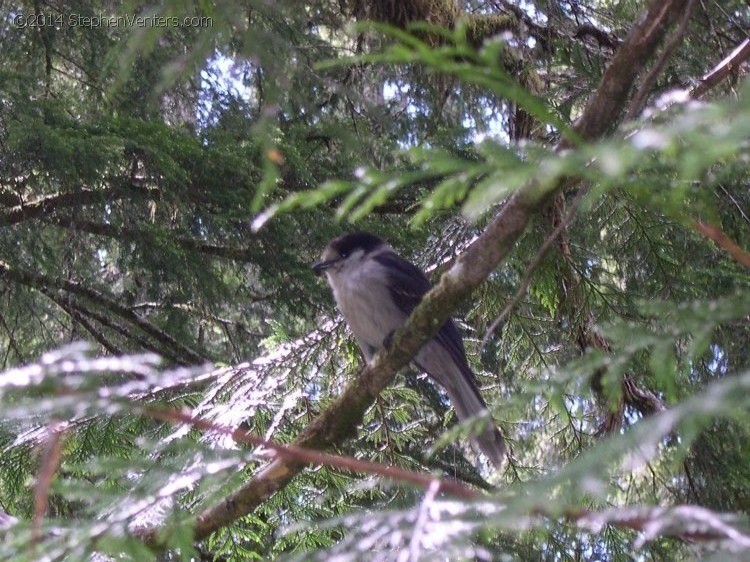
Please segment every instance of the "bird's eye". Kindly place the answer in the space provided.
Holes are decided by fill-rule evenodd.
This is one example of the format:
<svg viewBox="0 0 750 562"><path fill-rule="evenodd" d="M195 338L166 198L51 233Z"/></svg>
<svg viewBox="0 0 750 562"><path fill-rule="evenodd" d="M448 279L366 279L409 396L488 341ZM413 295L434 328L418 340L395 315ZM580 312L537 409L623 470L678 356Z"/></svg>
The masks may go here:
<svg viewBox="0 0 750 562"><path fill-rule="evenodd" d="M349 252L347 251L343 251L339 253L341 259L345 259L349 256Z"/></svg>

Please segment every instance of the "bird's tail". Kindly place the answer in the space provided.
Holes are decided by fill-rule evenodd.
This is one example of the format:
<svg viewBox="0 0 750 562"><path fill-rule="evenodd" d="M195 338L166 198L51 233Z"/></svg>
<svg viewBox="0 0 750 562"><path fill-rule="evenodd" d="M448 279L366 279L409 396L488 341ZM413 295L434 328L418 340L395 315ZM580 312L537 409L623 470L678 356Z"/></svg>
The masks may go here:
<svg viewBox="0 0 750 562"><path fill-rule="evenodd" d="M504 439L497 428L478 389L472 373L465 373L464 376L454 378L451 385L444 387L456 412L459 421L464 422L480 416L486 416L486 423L479 433L472 438L472 442L483 454L487 456L496 468L502 468L505 462L506 450Z"/></svg>

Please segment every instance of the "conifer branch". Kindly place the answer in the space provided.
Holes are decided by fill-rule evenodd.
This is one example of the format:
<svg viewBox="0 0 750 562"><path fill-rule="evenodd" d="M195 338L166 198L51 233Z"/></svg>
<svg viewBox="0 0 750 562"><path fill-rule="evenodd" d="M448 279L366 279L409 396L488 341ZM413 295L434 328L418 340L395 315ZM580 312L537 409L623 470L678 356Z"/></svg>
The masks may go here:
<svg viewBox="0 0 750 562"><path fill-rule="evenodd" d="M78 190L51 194L32 201L22 203L9 208L0 213L0 227L13 225L25 221L50 215L62 208L75 207L107 202L130 197L146 197L154 199L160 198L160 191L156 188L145 187L135 183L131 183L126 186L116 186L98 189L83 188Z"/></svg>
<svg viewBox="0 0 750 562"><path fill-rule="evenodd" d="M167 349L166 355L174 358L178 363L187 364L205 363L206 358L180 343L171 336L127 307L122 305L112 298L97 290L84 286L77 282L44 275L12 266L6 262L0 261L0 278L34 288L43 292L51 290L59 290L82 297L136 326Z"/></svg>
<svg viewBox="0 0 750 562"><path fill-rule="evenodd" d="M73 217L53 217L46 222L66 228L114 239L141 241L153 239L154 234L147 230L120 226L109 223L101 223ZM176 244L185 250L243 262L249 261L251 257L251 249L247 247L234 247L208 243L192 238L170 236L170 242Z"/></svg>

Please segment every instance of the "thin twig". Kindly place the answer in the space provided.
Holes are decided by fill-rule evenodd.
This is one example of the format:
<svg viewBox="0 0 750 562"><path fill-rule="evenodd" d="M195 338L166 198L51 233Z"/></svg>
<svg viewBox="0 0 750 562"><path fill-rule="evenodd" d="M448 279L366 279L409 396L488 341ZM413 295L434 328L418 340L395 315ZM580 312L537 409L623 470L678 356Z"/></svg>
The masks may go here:
<svg viewBox="0 0 750 562"><path fill-rule="evenodd" d="M144 416L159 420L186 424L201 430L214 432L229 436L239 443L245 443L271 450L271 458L281 457L305 465L321 465L348 471L372 474L426 488L436 485L439 491L467 499L476 499L480 493L458 481L446 478L437 478L431 475L419 473L384 464L326 453L293 445L282 445L255 435L246 430L234 429L205 420L179 410L167 410L146 407L139 410Z"/></svg>
<svg viewBox="0 0 750 562"><path fill-rule="evenodd" d="M381 421L382 426L383 426L386 439L386 445L392 459L395 457L395 449L393 445L385 411L383 404L381 395L377 395L376 402Z"/></svg>
<svg viewBox="0 0 750 562"><path fill-rule="evenodd" d="M750 268L750 253L746 251L738 245L719 228L713 225L700 221L695 221L691 224L695 230L714 241L717 245L723 249L745 267Z"/></svg>
<svg viewBox="0 0 750 562"><path fill-rule="evenodd" d="M22 363L24 362L24 356L21 352L18 344L15 338L15 335L6 321L4 315L0 312L0 323L5 331L7 335L10 349L12 349L16 355L18 361Z"/></svg>
<svg viewBox="0 0 750 562"><path fill-rule="evenodd" d="M682 41L687 30L695 0L689 0L678 29L672 34L664 47L660 56L644 78L641 86L635 96L632 100L626 116L626 120L631 120L640 114L644 107L649 94L656 80L675 49Z"/></svg>
<svg viewBox="0 0 750 562"><path fill-rule="evenodd" d="M69 425L63 422L52 422L48 429L48 437L45 443L39 472L33 494L34 500L33 528L31 542L32 546L38 541L41 535L41 525L48 508L51 483L58 469L60 464L64 433Z"/></svg>
<svg viewBox="0 0 750 562"><path fill-rule="evenodd" d="M526 274L514 296L501 313L495 319L487 330L481 342L481 348L483 350L489 338L503 321L504 322L512 310L520 301L525 295L534 273L541 261L557 238L567 226L574 215L587 191L585 188L580 188L568 211L561 221L545 241L533 259L528 265Z"/></svg>
<svg viewBox="0 0 750 562"><path fill-rule="evenodd" d="M739 213L746 222L750 223L750 219L740 204L735 198L723 185L719 184L718 186L721 190L730 200L736 208Z"/></svg>

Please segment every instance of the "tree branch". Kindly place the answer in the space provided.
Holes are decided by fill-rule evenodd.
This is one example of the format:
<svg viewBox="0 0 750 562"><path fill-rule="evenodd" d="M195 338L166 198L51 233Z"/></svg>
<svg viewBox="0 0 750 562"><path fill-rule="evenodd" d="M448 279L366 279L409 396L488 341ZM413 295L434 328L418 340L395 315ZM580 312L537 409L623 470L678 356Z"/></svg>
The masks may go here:
<svg viewBox="0 0 750 562"><path fill-rule="evenodd" d="M70 217L61 218L53 217L48 222L58 226L109 238L141 241L154 238L153 234L147 230L117 226L112 224L101 223ZM221 258L244 262L249 260L252 248L232 247L206 243L189 237L172 237L171 241L186 250L209 255Z"/></svg>
<svg viewBox="0 0 750 562"><path fill-rule="evenodd" d="M695 98L699 98L720 82L726 78L733 72L738 71L739 67L750 55L750 39L745 39L739 46L708 73L702 77L700 84L692 90L691 95Z"/></svg>
<svg viewBox="0 0 750 562"><path fill-rule="evenodd" d="M91 189L85 188L71 192L57 193L42 197L36 200L19 204L0 213L0 227L13 225L28 220L50 215L60 208L75 207L106 202L127 197L148 197L154 199L160 198L160 191L156 188L151 188L138 185L134 183L126 185L116 185L112 187L100 189Z"/></svg>
<svg viewBox="0 0 750 562"><path fill-rule="evenodd" d="M682 41L687 30L694 4L694 0L690 0L678 28L672 35L667 42L659 58L654 64L643 80L641 86L636 94L631 101L626 117L627 120L633 119L640 114L644 107L649 94L656 80L674 51Z"/></svg>
<svg viewBox="0 0 750 562"><path fill-rule="evenodd" d="M560 514L550 512L543 508L532 509L532 515L553 520L562 519L583 529L597 533L603 527L608 525L641 533L640 543L660 537L674 537L702 542L728 540L746 548L750 547L750 536L725 515L694 505L678 505L670 507L653 506L621 507L600 511L581 509L567 509ZM326 466L346 471L377 475L427 489L425 501L431 501L439 491L469 500L480 500L483 494L453 479L439 478L383 464L329 454L292 445L281 445L240 429L235 429L198 418L182 411L147 407L136 407L144 416L173 423L186 424L197 429L229 436L237 442L262 447L270 451L271 456L280 457L307 464ZM139 534L142 529L137 529L134 533ZM150 530L144 529L146 533L150 536Z"/></svg>
<svg viewBox="0 0 750 562"><path fill-rule="evenodd" d="M575 199L571 204L564 217L563 216L551 233L545 240L541 247L530 263L526 267L526 273L513 297L503 310L493 321L490 326L486 331L481 343L482 349L486 345L487 341L501 323L503 323L513 309L525 295L532 280L537 268L544 257L560 235L567 227L572 219L586 193L586 189L580 189Z"/></svg>
<svg viewBox="0 0 750 562"><path fill-rule="evenodd" d="M0 277L11 281L35 288L43 292L53 289L60 290L86 298L101 307L135 325L167 349L166 355L170 356L177 362L183 364L194 364L206 362L206 358L180 343L171 336L123 305L99 291L82 285L78 282L51 277L13 267L6 262L0 261Z"/></svg>
<svg viewBox="0 0 750 562"><path fill-rule="evenodd" d="M173 423L186 424L197 429L229 436L238 443L244 443L269 450L261 454L275 458L285 458L308 465L321 465L346 471L372 474L426 488L436 483L439 490L454 496L472 500L477 497L477 492L459 481L447 478L439 478L389 465L326 453L293 445L284 445L258 436L249 431L231 428L196 417L183 411L146 407L141 410L144 416Z"/></svg>
<svg viewBox="0 0 750 562"><path fill-rule="evenodd" d="M687 8L689 0L680 0L664 1L652 0L645 13L640 16L608 66L596 91L590 99L584 112L573 128L584 140L596 139L607 133L620 118L633 84L639 73L643 70L645 62L651 58L668 30L679 18ZM562 148L568 148L569 143L563 142Z"/></svg>
<svg viewBox="0 0 750 562"><path fill-rule="evenodd" d="M712 240L745 267L750 268L750 252L747 252L738 245L718 227L702 221L693 221L693 228L706 237Z"/></svg>
<svg viewBox="0 0 750 562"><path fill-rule="evenodd" d="M63 299L57 298L50 292L45 292L45 294L66 312L73 320L79 324L105 349L110 353L114 355L123 355L124 351L120 349L110 342L102 332L96 329L80 311L70 305Z"/></svg>

